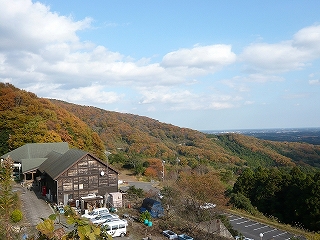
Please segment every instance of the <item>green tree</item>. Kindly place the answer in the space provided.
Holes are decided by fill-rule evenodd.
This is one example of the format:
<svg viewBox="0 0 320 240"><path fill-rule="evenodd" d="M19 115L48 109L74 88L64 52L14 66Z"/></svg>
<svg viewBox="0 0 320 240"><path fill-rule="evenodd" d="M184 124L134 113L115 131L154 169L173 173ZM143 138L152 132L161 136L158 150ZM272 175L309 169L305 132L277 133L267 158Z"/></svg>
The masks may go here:
<svg viewBox="0 0 320 240"><path fill-rule="evenodd" d="M0 173L0 226L2 230L0 234L5 234L5 239L11 239L13 238L12 225L11 217L13 210L15 210L17 206L18 198L17 194L12 192L12 183L13 183L12 179L13 167L12 169L13 162L11 158L7 157L8 158L1 160Z"/></svg>
<svg viewBox="0 0 320 240"><path fill-rule="evenodd" d="M245 196L241 193L232 193L230 197L229 203L230 202L235 208L243 209L251 214L253 214L253 215L258 212L257 211L251 203L250 199Z"/></svg>
<svg viewBox="0 0 320 240"><path fill-rule="evenodd" d="M238 178L234 185L233 190L236 193L241 193L245 196L249 198L254 185L255 180L254 176L254 172L249 168L246 168Z"/></svg>

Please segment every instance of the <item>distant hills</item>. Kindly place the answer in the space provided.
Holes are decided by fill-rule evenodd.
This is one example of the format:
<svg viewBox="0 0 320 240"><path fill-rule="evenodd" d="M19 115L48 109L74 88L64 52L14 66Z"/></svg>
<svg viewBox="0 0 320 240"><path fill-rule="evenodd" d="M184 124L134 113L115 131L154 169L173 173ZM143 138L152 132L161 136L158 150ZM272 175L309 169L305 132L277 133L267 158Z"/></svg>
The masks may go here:
<svg viewBox="0 0 320 240"><path fill-rule="evenodd" d="M202 131L205 133L213 134L232 133L236 133L243 134L249 136L253 136L257 138L262 139L276 141L299 142L309 143L316 145L320 145L320 128L278 128L272 129L247 129L237 130L215 131Z"/></svg>
<svg viewBox="0 0 320 240"><path fill-rule="evenodd" d="M109 151L116 162L117 158L134 165L151 158L161 159L172 165L179 163L193 168L204 164L229 168L253 167L264 166L268 167L275 166L292 166L299 165L305 167L320 167L320 146L306 143L290 142L279 142L260 139L256 137L236 133L214 134L206 134L192 129L182 128L169 124L162 123L156 120L146 117L109 111L90 106L83 106L52 99L39 98L34 94L17 88L10 84L0 83L0 155L12 150L27 143L34 142L56 142L67 141L71 146L91 152L95 154L102 159L106 159L105 150Z"/></svg>

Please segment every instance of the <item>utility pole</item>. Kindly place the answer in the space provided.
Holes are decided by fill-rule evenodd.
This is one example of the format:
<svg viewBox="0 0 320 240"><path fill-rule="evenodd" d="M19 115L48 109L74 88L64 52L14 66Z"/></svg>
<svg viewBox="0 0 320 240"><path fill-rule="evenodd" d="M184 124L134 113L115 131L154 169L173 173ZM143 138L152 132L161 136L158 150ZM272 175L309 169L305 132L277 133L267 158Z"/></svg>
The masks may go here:
<svg viewBox="0 0 320 240"><path fill-rule="evenodd" d="M165 171L164 166L165 162L163 159L162 164L162 181L164 181L165 172L163 171Z"/></svg>

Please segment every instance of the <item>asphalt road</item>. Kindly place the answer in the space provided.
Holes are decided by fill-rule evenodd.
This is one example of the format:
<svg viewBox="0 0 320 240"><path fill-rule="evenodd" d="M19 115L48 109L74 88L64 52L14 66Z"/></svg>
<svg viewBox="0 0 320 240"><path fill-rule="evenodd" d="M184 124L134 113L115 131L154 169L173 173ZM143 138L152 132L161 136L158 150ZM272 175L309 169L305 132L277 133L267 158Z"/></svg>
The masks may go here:
<svg viewBox="0 0 320 240"><path fill-rule="evenodd" d="M125 191L131 186L135 186L136 189L140 188L144 190L145 192L152 191L158 193L159 191L160 190L156 187L157 183L158 182L146 182L132 181L128 181L127 184L121 185L119 185L119 187L120 189Z"/></svg>
<svg viewBox="0 0 320 240"><path fill-rule="evenodd" d="M300 239L306 239L303 237L299 236L295 236L294 234L281 230L275 228L271 226L251 220L247 218L237 216L229 214L228 217L231 224L235 230L239 231L243 235L248 238L256 240L288 240L293 237L297 237ZM263 234L262 239L260 235L260 234L262 233Z"/></svg>

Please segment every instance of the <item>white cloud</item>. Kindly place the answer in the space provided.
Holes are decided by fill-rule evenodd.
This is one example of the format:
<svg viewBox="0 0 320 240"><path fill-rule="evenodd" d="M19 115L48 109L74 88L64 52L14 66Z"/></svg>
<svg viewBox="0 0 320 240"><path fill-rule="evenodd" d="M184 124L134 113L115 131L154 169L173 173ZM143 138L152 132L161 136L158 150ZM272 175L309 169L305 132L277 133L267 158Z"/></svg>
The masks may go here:
<svg viewBox="0 0 320 240"><path fill-rule="evenodd" d="M250 75L242 76L236 76L232 78L228 79L221 80L220 82L225 85L232 89L233 89L240 93L243 92L249 92L254 88L253 84L257 83L261 84L269 82L277 82L284 81L284 78L279 76L264 74L266 75L260 74L248 74Z"/></svg>
<svg viewBox="0 0 320 240"><path fill-rule="evenodd" d="M282 96L284 97L282 98L287 99L296 99L305 98L309 96L311 94L309 93L288 93Z"/></svg>
<svg viewBox="0 0 320 240"><path fill-rule="evenodd" d="M172 71L168 71L159 65L158 63L150 64L148 59L144 58L136 61L117 52L113 52L102 46L96 46L92 43L84 42L80 42L77 36L78 31L90 26L91 19L87 18L81 21L75 21L70 17L61 16L56 13L51 12L50 8L40 3L33 3L28 0L7 1L1 0L0 16L0 78L5 78L12 77L16 83L23 84L26 88L30 85L36 85L43 86L45 81L48 86L52 82L57 83L60 89L80 88L89 85L93 82L97 82L101 85L111 86L120 85L129 87L179 84L185 81L185 72Z"/></svg>
<svg viewBox="0 0 320 240"><path fill-rule="evenodd" d="M93 84L89 86L77 88L77 89L73 88L69 90L61 90L63 89L56 90L61 86L58 84L49 84L51 85L46 84L44 85L38 84L33 86L26 89L27 91L36 92L41 96L50 96L50 98L58 99L63 100L69 102L75 102L81 104L87 105L102 104L107 104L114 103L122 99L125 95L113 92L109 92L103 91L104 87L100 85Z"/></svg>
<svg viewBox="0 0 320 240"><path fill-rule="evenodd" d="M318 79L316 80L309 80L309 84L312 85L320 85L320 80Z"/></svg>
<svg viewBox="0 0 320 240"><path fill-rule="evenodd" d="M303 28L294 35L292 40L284 41L275 44L261 43L254 43L244 49L240 57L241 60L248 64L246 68L250 71L269 73L277 73L286 72L286 71L303 69L312 60L320 57L320 25L314 25L314 26Z"/></svg>
<svg viewBox="0 0 320 240"><path fill-rule="evenodd" d="M250 74L242 79L244 80L242 81L249 82L255 82L260 83L271 82L275 82L284 81L284 78L279 76L273 75L255 74Z"/></svg>
<svg viewBox="0 0 320 240"><path fill-rule="evenodd" d="M314 25L302 29L297 32L294 36L293 41L293 46L295 46L309 52L310 54L310 58L317 57L319 57L320 53L320 25Z"/></svg>
<svg viewBox="0 0 320 240"><path fill-rule="evenodd" d="M205 73L212 72L219 70L224 66L228 65L236 61L236 54L231 51L231 46L227 45L219 44L220 45L200 46L196 46L191 49L182 49L166 54L163 58L161 65L166 68L192 69L197 72L200 70L204 71Z"/></svg>
<svg viewBox="0 0 320 240"><path fill-rule="evenodd" d="M139 90L141 95L143 96L139 104L151 104L161 106L159 105L165 104L171 108L168 110L203 110L232 108L239 104L240 100L241 102L243 98L236 95L234 96L217 92L216 93L206 94L201 93L201 94L193 92L189 90L181 90L172 88L162 87L156 87L152 89L148 88L140 88ZM152 108L153 112L156 108Z"/></svg>
<svg viewBox="0 0 320 240"><path fill-rule="evenodd" d="M76 42L79 40L76 34L76 31L81 30L90 26L91 20L89 17L81 21L75 21L70 17L60 16L56 13L50 11L50 8L38 2L32 4L31 0L19 0L11 1L1 0L0 17L0 48L3 48L15 50L20 49L36 51L47 44L67 42Z"/></svg>
<svg viewBox="0 0 320 240"><path fill-rule="evenodd" d="M284 42L280 43L274 44L261 43L253 44L245 48L241 55L241 59L247 63L250 63L247 67L248 69L256 72L275 73L283 72L296 69L300 69L304 67L307 59L307 53L299 49L292 46L290 42Z"/></svg>

